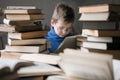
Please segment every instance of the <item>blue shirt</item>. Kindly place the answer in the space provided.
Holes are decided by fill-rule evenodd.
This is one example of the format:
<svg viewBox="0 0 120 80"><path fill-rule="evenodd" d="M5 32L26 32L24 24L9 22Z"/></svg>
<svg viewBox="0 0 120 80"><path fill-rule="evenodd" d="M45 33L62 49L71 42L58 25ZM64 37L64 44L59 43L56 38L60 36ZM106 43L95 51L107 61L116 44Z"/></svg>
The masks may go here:
<svg viewBox="0 0 120 80"><path fill-rule="evenodd" d="M55 32L53 27L51 27L50 31L49 31L47 36L45 38L50 41L51 48L47 49L52 53L54 53L58 47L64 39L65 37L70 36L72 35L70 33L64 37L63 38L58 36Z"/></svg>

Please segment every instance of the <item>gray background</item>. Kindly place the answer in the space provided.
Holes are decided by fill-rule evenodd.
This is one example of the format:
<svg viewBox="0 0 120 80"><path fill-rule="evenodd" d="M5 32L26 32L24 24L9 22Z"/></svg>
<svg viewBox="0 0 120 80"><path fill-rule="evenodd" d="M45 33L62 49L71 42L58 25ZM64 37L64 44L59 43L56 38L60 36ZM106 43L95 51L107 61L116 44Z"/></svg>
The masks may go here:
<svg viewBox="0 0 120 80"><path fill-rule="evenodd" d="M79 22L78 20L80 16L80 14L78 14L78 7L81 6L85 5L98 4L106 3L115 4L120 4L120 0L0 0L0 8L6 8L6 6L17 6L15 5L22 6L36 6L38 8L42 9L44 14L45 14L45 20L42 21L43 25L48 27L48 29L50 25L50 21L55 5L60 2L64 3L63 2L68 4L73 7L73 8L75 11L75 16L76 14L75 19L75 21L73 25L74 33L76 34L80 34L81 32L82 22ZM3 15L1 16L0 17L0 23L2 23L2 21L5 16ZM7 34L2 32L1 34L0 32L0 36L1 36L3 35L5 37L8 35ZM2 34L6 34L7 35L4 35Z"/></svg>

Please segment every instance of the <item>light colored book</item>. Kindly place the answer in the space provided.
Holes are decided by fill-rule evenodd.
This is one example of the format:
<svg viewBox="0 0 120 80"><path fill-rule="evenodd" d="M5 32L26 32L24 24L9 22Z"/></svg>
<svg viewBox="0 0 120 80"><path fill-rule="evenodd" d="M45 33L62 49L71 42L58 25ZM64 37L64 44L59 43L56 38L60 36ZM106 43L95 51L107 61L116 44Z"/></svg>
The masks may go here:
<svg viewBox="0 0 120 80"><path fill-rule="evenodd" d="M112 56L110 55L102 54L98 54L94 53L92 54L85 52L79 51L81 50L69 49L65 49L63 54L62 52L61 55L61 59L59 63L59 65L63 70L64 71L66 76L76 78L72 80L80 79L81 80L81 79L86 80L114 80L113 69L112 60Z"/></svg>
<svg viewBox="0 0 120 80"><path fill-rule="evenodd" d="M82 34L85 35L93 36L102 37L111 37L109 36L115 37L119 37L120 35L120 30L101 30L93 29L95 30L89 29L82 29Z"/></svg>
<svg viewBox="0 0 120 80"><path fill-rule="evenodd" d="M6 45L5 49L4 50L4 51L15 52L22 52L35 53L39 53L44 50L46 49L46 45L32 46L12 46Z"/></svg>
<svg viewBox="0 0 120 80"><path fill-rule="evenodd" d="M112 12L110 11L115 12L120 12L120 5L118 4L95 4L97 5L93 5L81 6L79 8L79 13L83 13L94 12Z"/></svg>
<svg viewBox="0 0 120 80"><path fill-rule="evenodd" d="M83 51L90 53L97 53L104 54L108 54L112 55L114 59L120 59L120 50L104 50L96 49L92 49L88 48L80 47L80 50Z"/></svg>
<svg viewBox="0 0 120 80"><path fill-rule="evenodd" d="M82 13L79 19L79 21L119 21L120 18L118 14L113 13L109 12L102 12L96 13L98 12L94 13Z"/></svg>
<svg viewBox="0 0 120 80"><path fill-rule="evenodd" d="M26 39L20 40L12 39L8 39L8 45L14 46L15 45L35 45L46 44L47 42L47 40L43 38L38 38L40 39Z"/></svg>
<svg viewBox="0 0 120 80"><path fill-rule="evenodd" d="M45 76L48 75L46 76L50 75L63 74L63 71L59 68L55 66L48 64L39 62L38 64L38 62L34 62L35 65L28 67L23 68L18 71L18 75L21 77L32 76Z"/></svg>
<svg viewBox="0 0 120 80"><path fill-rule="evenodd" d="M42 12L42 10L40 9L5 9L4 12L4 14L41 14Z"/></svg>
<svg viewBox="0 0 120 80"><path fill-rule="evenodd" d="M45 16L44 14L21 14L23 15L17 14L6 14L6 18L10 20L44 20Z"/></svg>
<svg viewBox="0 0 120 80"><path fill-rule="evenodd" d="M21 59L33 61L42 62L50 64L57 65L61 58L61 57L57 55L43 54L24 54L19 58Z"/></svg>
<svg viewBox="0 0 120 80"><path fill-rule="evenodd" d="M5 8L10 9L36 9L38 7L32 6L8 6Z"/></svg>
<svg viewBox="0 0 120 80"><path fill-rule="evenodd" d="M34 26L35 25L34 22L36 21L32 20L11 20L4 18L3 21L4 24L10 25L23 26Z"/></svg>
<svg viewBox="0 0 120 80"><path fill-rule="evenodd" d="M54 52L57 53L64 52L62 51L66 48L70 48L75 49L76 47L76 36L68 36L70 37L66 37L58 47L56 51Z"/></svg>
<svg viewBox="0 0 120 80"><path fill-rule="evenodd" d="M41 31L42 29L42 25L36 25L22 26L12 25L0 24L0 31L5 32L26 32L30 31L28 32L33 31Z"/></svg>
<svg viewBox="0 0 120 80"><path fill-rule="evenodd" d="M93 49L107 50L120 50L120 43L113 43L101 42L97 42L85 41L86 42L82 42L82 47Z"/></svg>
<svg viewBox="0 0 120 80"><path fill-rule="evenodd" d="M80 36L79 38L78 36L77 41L86 41L97 42L102 42L115 43L120 43L119 41L120 37L103 37L91 36L85 36L87 37L83 40L82 40Z"/></svg>
<svg viewBox="0 0 120 80"><path fill-rule="evenodd" d="M17 33L18 32L14 33L8 33L8 38L17 39L27 39L38 38L45 37L47 35L48 31L31 31L31 32Z"/></svg>
<svg viewBox="0 0 120 80"><path fill-rule="evenodd" d="M13 80L18 78L17 71L22 68L25 67L31 66L35 64L32 63L34 62L28 61L17 59L12 59L4 58L0 58L0 79L3 80Z"/></svg>

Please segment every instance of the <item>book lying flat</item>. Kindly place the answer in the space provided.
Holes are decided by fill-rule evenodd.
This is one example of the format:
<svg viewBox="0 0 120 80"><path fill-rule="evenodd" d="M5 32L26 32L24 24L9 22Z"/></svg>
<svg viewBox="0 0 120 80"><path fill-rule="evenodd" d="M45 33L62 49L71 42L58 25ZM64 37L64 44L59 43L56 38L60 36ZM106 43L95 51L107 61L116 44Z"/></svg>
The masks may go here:
<svg viewBox="0 0 120 80"><path fill-rule="evenodd" d="M84 41L86 42L82 42L82 47L93 49L107 50L120 50L120 43L114 43L100 42L96 42Z"/></svg>
<svg viewBox="0 0 120 80"><path fill-rule="evenodd" d="M96 13L98 12L94 13L82 13L79 19L79 21L119 21L120 19L120 18L119 14L110 12L102 12Z"/></svg>
<svg viewBox="0 0 120 80"><path fill-rule="evenodd" d="M30 32L18 33L8 33L8 38L17 39L27 39L38 38L45 37L47 35L48 31L32 31L34 32Z"/></svg>
<svg viewBox="0 0 120 80"><path fill-rule="evenodd" d="M30 14L28 15L29 14L18 15L20 14L16 14L12 15L14 14L10 15L12 14L7 14L6 17L7 19L12 20L42 20L46 17L45 16L44 14Z"/></svg>
<svg viewBox="0 0 120 80"><path fill-rule="evenodd" d="M4 48L5 51L14 52L25 52L34 53L38 53L46 49L46 45L32 46L12 46L6 45L5 50Z"/></svg>
<svg viewBox="0 0 120 80"><path fill-rule="evenodd" d="M8 39L8 45L14 46L12 45L35 45L46 44L47 42L47 40L43 38L39 39L41 38L37 39L28 39L20 40L12 39Z"/></svg>
<svg viewBox="0 0 120 80"><path fill-rule="evenodd" d="M79 13L83 13L94 12L112 12L110 11L115 12L120 12L120 5L118 4L95 4L97 5L93 5L81 6L79 8Z"/></svg>
<svg viewBox="0 0 120 80"><path fill-rule="evenodd" d="M33 6L8 6L5 8L10 9L37 9L37 7Z"/></svg>
<svg viewBox="0 0 120 80"><path fill-rule="evenodd" d="M11 20L4 18L3 21L4 24L10 25L23 26L34 26L35 24L34 25L35 21L33 20Z"/></svg>
<svg viewBox="0 0 120 80"><path fill-rule="evenodd" d="M105 30L112 30L119 29L119 25L116 25L119 23L115 22L111 22L101 21L100 22L94 21L85 21L87 22L83 22L83 24L82 28L85 29L92 29Z"/></svg>
<svg viewBox="0 0 120 80"><path fill-rule="evenodd" d="M4 14L41 14L42 13L41 9L5 9L4 12Z"/></svg>
<svg viewBox="0 0 120 80"><path fill-rule="evenodd" d="M88 48L80 47L80 50L83 51L90 53L97 53L104 54L108 54L112 55L114 59L120 59L120 50L104 50L96 49L92 49Z"/></svg>
<svg viewBox="0 0 120 80"><path fill-rule="evenodd" d="M28 54L30 53L26 53L14 52L9 52L2 50L1 53L1 58L9 58L14 59L18 59L24 54Z"/></svg>
<svg viewBox="0 0 120 80"><path fill-rule="evenodd" d="M50 64L57 65L61 58L61 57L57 55L43 54L24 54L19 58L21 59L33 61L40 62L42 62Z"/></svg>
<svg viewBox="0 0 120 80"><path fill-rule="evenodd" d="M24 32L37 31L41 31L42 29L42 25L36 25L22 26L16 26L18 25L11 26L13 25L0 24L0 31L5 32Z"/></svg>
<svg viewBox="0 0 120 80"><path fill-rule="evenodd" d="M62 74L63 72L61 69L55 66L48 64L39 62L38 64L38 62L34 62L35 65L23 68L18 71L19 78L20 77L33 76L39 76L48 75L46 76L50 75L54 75L53 74L55 75L56 74Z"/></svg>
<svg viewBox="0 0 120 80"><path fill-rule="evenodd" d="M85 41L98 42L102 42L115 43L120 43L119 39L120 41L120 37L101 37L91 36L87 36L85 40L82 40L82 39L78 37L77 40L78 41Z"/></svg>
<svg viewBox="0 0 120 80"><path fill-rule="evenodd" d="M120 35L120 30L98 30L94 29L96 30L88 29L82 29L82 34L85 35L95 36L100 37L109 37L110 36L115 37L119 37Z"/></svg>

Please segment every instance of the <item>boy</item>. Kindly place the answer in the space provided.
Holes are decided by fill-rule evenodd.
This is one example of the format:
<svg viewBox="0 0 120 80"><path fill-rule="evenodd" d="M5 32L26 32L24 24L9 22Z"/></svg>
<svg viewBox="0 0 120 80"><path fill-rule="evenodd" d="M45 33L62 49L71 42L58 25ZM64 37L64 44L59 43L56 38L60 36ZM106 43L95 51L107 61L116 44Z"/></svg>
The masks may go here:
<svg viewBox="0 0 120 80"><path fill-rule="evenodd" d="M75 16L74 11L71 7L65 4L58 4L55 8L54 13L53 11L53 15L51 21L51 27L50 31L49 31L47 36L45 38L50 41L51 47L50 49L49 47L49 51L52 53L54 53L60 44L64 39L65 37L70 36L71 36L70 30L71 32L72 25L74 21Z"/></svg>

